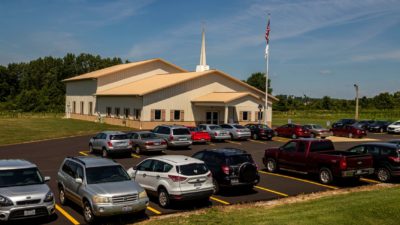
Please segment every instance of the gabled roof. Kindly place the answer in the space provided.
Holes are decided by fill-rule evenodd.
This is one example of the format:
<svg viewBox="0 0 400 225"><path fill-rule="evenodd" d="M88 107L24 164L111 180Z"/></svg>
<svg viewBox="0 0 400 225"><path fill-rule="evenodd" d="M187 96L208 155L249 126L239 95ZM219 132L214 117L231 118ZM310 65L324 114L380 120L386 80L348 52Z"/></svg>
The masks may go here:
<svg viewBox="0 0 400 225"><path fill-rule="evenodd" d="M159 58L155 58L155 59L146 60L142 61L134 62L123 64L121 64L109 67L91 72L63 80L63 82L80 80L87 79L94 79L114 73L119 72L136 67L142 65L157 62L161 62L172 67L173 67L182 72L186 72L188 71L184 69L164 60Z"/></svg>
<svg viewBox="0 0 400 225"><path fill-rule="evenodd" d="M136 95L141 96L158 91L162 89L176 85L199 77L206 76L210 74L217 74L225 77L233 81L249 88L255 91L264 96L266 92L263 92L254 87L235 78L227 74L217 70L207 70L209 71L197 72L187 72L170 74L160 75L154 75L150 77L146 78L106 90L98 91L95 95L102 96L129 96ZM277 98L269 94L268 98L274 101L278 101Z"/></svg>
<svg viewBox="0 0 400 225"><path fill-rule="evenodd" d="M246 96L251 96L258 99L262 100L261 98L251 93L247 92L212 92L194 99L193 98L192 102L199 103L211 103L209 102L218 103L228 103L237 99L239 99Z"/></svg>

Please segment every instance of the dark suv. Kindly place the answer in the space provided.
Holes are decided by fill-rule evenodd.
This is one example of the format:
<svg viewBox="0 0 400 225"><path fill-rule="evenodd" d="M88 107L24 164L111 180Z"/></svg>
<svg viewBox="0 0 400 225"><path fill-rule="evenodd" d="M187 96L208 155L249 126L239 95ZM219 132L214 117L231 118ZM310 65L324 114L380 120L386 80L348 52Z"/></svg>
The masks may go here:
<svg viewBox="0 0 400 225"><path fill-rule="evenodd" d="M391 180L391 178L396 176L400 176L400 146L394 143L367 143L365 144L361 144L351 148L347 151L361 153L368 153L372 155L374 164L375 172L379 180L383 182L387 182Z"/></svg>
<svg viewBox="0 0 400 225"><path fill-rule="evenodd" d="M332 128L339 127L346 125L351 125L357 122L355 119L341 119L332 124Z"/></svg>
<svg viewBox="0 0 400 225"><path fill-rule="evenodd" d="M220 187L225 187L240 186L245 187L251 189L260 181L260 175L259 177L257 166L252 158L252 156L243 150L231 148L225 148L221 149L203 150L202 151L195 153L192 157L203 160L208 167L212 173L215 191L213 192L216 193L220 190Z"/></svg>
<svg viewBox="0 0 400 225"><path fill-rule="evenodd" d="M275 134L274 130L273 130L266 125L262 124L246 124L245 127L249 129L250 129L252 139L264 139L271 140L275 135Z"/></svg>

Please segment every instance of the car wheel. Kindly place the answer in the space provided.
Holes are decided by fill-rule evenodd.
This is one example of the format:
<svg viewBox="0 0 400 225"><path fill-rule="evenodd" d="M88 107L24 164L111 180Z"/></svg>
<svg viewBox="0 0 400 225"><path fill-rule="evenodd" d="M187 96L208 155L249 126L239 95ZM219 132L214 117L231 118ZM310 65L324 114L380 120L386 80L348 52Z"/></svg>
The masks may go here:
<svg viewBox="0 0 400 225"><path fill-rule="evenodd" d="M61 188L60 186L59 191L59 200L61 205L66 205L68 201L67 200L65 194L65 192L62 186Z"/></svg>
<svg viewBox="0 0 400 225"><path fill-rule="evenodd" d="M89 144L89 153L92 154L93 154L93 148L92 144Z"/></svg>
<svg viewBox="0 0 400 225"><path fill-rule="evenodd" d="M348 138L353 138L353 134L351 133L349 133L348 136Z"/></svg>
<svg viewBox="0 0 400 225"><path fill-rule="evenodd" d="M159 205L164 208L168 207L170 203L169 195L167 191L163 188L162 187L159 191L158 195Z"/></svg>
<svg viewBox="0 0 400 225"><path fill-rule="evenodd" d="M319 174L319 179L322 184L329 184L333 182L333 178L331 170L325 167L324 167L320 169Z"/></svg>
<svg viewBox="0 0 400 225"><path fill-rule="evenodd" d="M141 146L135 146L135 153L139 155L142 153L140 147Z"/></svg>
<svg viewBox="0 0 400 225"><path fill-rule="evenodd" d="M106 149L104 147L102 150L102 156L103 158L107 158L109 155Z"/></svg>
<svg viewBox="0 0 400 225"><path fill-rule="evenodd" d="M315 138L315 134L313 133L311 133L310 136L310 138Z"/></svg>
<svg viewBox="0 0 400 225"><path fill-rule="evenodd" d="M297 135L296 134L292 134L291 138L294 139L298 138L297 137Z"/></svg>
<svg viewBox="0 0 400 225"><path fill-rule="evenodd" d="M220 190L220 187L216 179L213 179L213 182L214 190L213 194L217 194Z"/></svg>
<svg viewBox="0 0 400 225"><path fill-rule="evenodd" d="M256 140L258 139L258 136L255 132L252 136L253 139Z"/></svg>
<svg viewBox="0 0 400 225"><path fill-rule="evenodd" d="M87 222L89 224L93 224L95 219L95 217L93 213L92 209L88 201L85 201L84 204L83 209L83 213L85 222Z"/></svg>
<svg viewBox="0 0 400 225"><path fill-rule="evenodd" d="M273 173L277 171L277 164L275 160L271 158L267 159L266 165L265 165L267 169L267 171L271 172Z"/></svg>
<svg viewBox="0 0 400 225"><path fill-rule="evenodd" d="M376 173L377 174L377 178L382 182L386 182L390 181L391 177L390 171L388 169L384 168L379 168Z"/></svg>

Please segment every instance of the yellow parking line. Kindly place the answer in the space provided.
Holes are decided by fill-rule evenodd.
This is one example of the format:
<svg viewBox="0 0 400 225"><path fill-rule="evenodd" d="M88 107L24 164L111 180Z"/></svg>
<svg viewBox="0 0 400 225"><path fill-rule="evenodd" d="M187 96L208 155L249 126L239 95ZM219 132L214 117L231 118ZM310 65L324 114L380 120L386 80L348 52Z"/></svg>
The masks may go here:
<svg viewBox="0 0 400 225"><path fill-rule="evenodd" d="M255 188L265 191L269 192L282 196L286 197L288 196L287 194L276 191L262 187L258 186L255 186Z"/></svg>
<svg viewBox="0 0 400 225"><path fill-rule="evenodd" d="M243 145L242 144L237 142L231 141L226 140L226 142L239 145Z"/></svg>
<svg viewBox="0 0 400 225"><path fill-rule="evenodd" d="M376 183L377 184L382 182L380 182L375 180L364 178L360 178L360 180L365 182L372 183Z"/></svg>
<svg viewBox="0 0 400 225"><path fill-rule="evenodd" d="M132 152L131 156L137 158L141 158L141 156L136 154L133 154Z"/></svg>
<svg viewBox="0 0 400 225"><path fill-rule="evenodd" d="M147 206L147 209L158 215L163 214L161 212L149 206Z"/></svg>
<svg viewBox="0 0 400 225"><path fill-rule="evenodd" d="M89 155L86 153L87 151L82 151L78 152L82 155L87 156Z"/></svg>
<svg viewBox="0 0 400 225"><path fill-rule="evenodd" d="M286 142L290 140L290 139L278 137L274 137L273 140L275 141L282 142Z"/></svg>
<svg viewBox="0 0 400 225"><path fill-rule="evenodd" d="M225 201L212 196L211 195L210 199L223 204L225 205L229 205L230 203Z"/></svg>
<svg viewBox="0 0 400 225"><path fill-rule="evenodd" d="M213 143L209 143L209 145L213 146L217 146Z"/></svg>
<svg viewBox="0 0 400 225"><path fill-rule="evenodd" d="M334 186L326 185L319 183L307 180L294 177L278 174L267 172L259 170L260 173L270 175L282 177L294 180L301 181L303 182L312 184L320 186L325 187L332 189L339 189L339 188Z"/></svg>
<svg viewBox="0 0 400 225"><path fill-rule="evenodd" d="M266 144L266 142L263 142L261 141L248 139L248 141L254 142L257 143Z"/></svg>
<svg viewBox="0 0 400 225"><path fill-rule="evenodd" d="M68 213L58 205L56 203L55 207L57 211L58 211L65 217L66 217L72 224L77 225L81 224Z"/></svg>

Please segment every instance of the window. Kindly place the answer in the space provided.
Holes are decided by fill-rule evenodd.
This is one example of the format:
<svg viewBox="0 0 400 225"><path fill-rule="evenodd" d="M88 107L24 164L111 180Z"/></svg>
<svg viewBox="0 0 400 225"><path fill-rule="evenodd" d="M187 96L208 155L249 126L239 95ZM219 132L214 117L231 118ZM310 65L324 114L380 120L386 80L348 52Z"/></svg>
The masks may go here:
<svg viewBox="0 0 400 225"><path fill-rule="evenodd" d="M130 109L128 108L124 108L124 114L125 118L127 118L128 120L130 113Z"/></svg>
<svg viewBox="0 0 400 225"><path fill-rule="evenodd" d="M152 167L151 169L153 162L153 160L146 160L137 167L137 170L142 171L151 171Z"/></svg>
<svg viewBox="0 0 400 225"><path fill-rule="evenodd" d="M140 120L141 116L141 109L134 109L134 120Z"/></svg>
<svg viewBox="0 0 400 225"><path fill-rule="evenodd" d="M111 117L111 107L106 107L106 115L107 117Z"/></svg>
<svg viewBox="0 0 400 225"><path fill-rule="evenodd" d="M167 163L156 160L154 160L153 167L152 171L157 172L167 172L171 170L173 166Z"/></svg>
<svg viewBox="0 0 400 225"><path fill-rule="evenodd" d="M296 151L297 143L295 142L290 142L288 143L282 147L282 150L288 152L292 152Z"/></svg>
<svg viewBox="0 0 400 225"><path fill-rule="evenodd" d="M115 117L118 117L119 119L120 113L120 108L118 107L117 106L114 110Z"/></svg>
<svg viewBox="0 0 400 225"><path fill-rule="evenodd" d="M93 115L93 102L89 102L88 109L88 115Z"/></svg>
<svg viewBox="0 0 400 225"><path fill-rule="evenodd" d="M183 111L181 110L171 110L170 119L172 121L179 121L183 120Z"/></svg>
<svg viewBox="0 0 400 225"><path fill-rule="evenodd" d="M250 115L251 114L247 111L243 111L242 114L242 119L241 117L242 121L249 121Z"/></svg>
<svg viewBox="0 0 400 225"><path fill-rule="evenodd" d="M76 113L76 103L77 102L73 101L72 106L72 113Z"/></svg>
<svg viewBox="0 0 400 225"><path fill-rule="evenodd" d="M207 167L204 163L193 163L189 164L177 166L178 169L179 167L179 173L186 176L200 175L205 174L209 171Z"/></svg>
<svg viewBox="0 0 400 225"><path fill-rule="evenodd" d="M257 116L258 120L262 120L263 118L263 112L261 111L262 112L258 111L257 114Z"/></svg>
<svg viewBox="0 0 400 225"><path fill-rule="evenodd" d="M175 128L177 129L173 129L173 135L191 135L190 131L188 130L190 129L184 128Z"/></svg>
<svg viewBox="0 0 400 225"><path fill-rule="evenodd" d="M161 120L161 110L154 110L154 120Z"/></svg>
<svg viewBox="0 0 400 225"><path fill-rule="evenodd" d="M82 100L80 103L80 114L83 115L84 113L84 103Z"/></svg>

